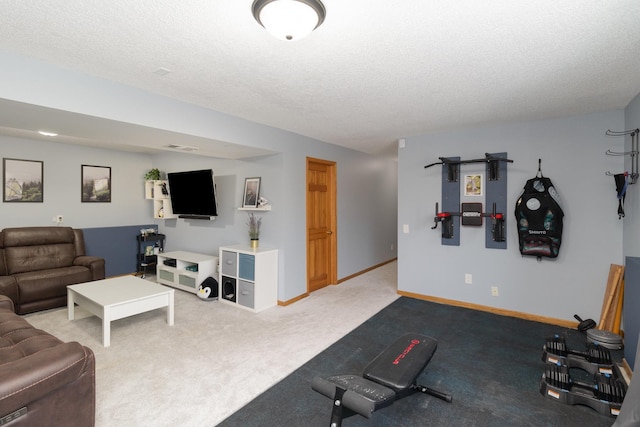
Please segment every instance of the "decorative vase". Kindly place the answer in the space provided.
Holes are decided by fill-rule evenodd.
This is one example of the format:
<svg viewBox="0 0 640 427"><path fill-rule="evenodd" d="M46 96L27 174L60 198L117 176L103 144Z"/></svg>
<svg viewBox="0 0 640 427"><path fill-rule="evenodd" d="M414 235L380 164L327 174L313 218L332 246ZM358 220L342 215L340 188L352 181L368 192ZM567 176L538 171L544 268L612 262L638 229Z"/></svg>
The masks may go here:
<svg viewBox="0 0 640 427"><path fill-rule="evenodd" d="M257 249L259 245L259 239L252 239L250 240L251 244L251 248L253 249Z"/></svg>

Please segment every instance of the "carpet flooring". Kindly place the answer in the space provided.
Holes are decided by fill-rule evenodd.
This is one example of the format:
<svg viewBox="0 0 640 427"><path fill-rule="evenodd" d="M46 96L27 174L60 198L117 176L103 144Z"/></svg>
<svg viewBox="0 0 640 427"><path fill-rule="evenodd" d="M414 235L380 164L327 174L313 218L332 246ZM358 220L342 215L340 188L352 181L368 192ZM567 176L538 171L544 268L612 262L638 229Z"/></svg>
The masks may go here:
<svg viewBox="0 0 640 427"><path fill-rule="evenodd" d="M213 427L351 331L399 297L396 292L397 265L393 262L334 286L328 286L291 305L275 307L256 313L218 301L202 301L193 294L175 290L175 325L167 326L165 308L111 322L111 347L103 347L101 341L101 320L77 306L74 321L68 321L66 308L45 311L25 316L31 324L52 334L65 341L77 341L93 349L96 359L96 427L128 426L143 427Z"/></svg>
<svg viewBox="0 0 640 427"><path fill-rule="evenodd" d="M576 331L550 325L401 297L221 423L220 427L317 426L328 426L333 402L311 389L311 381L316 375L359 374L365 365L397 337L410 330L438 339L438 349L419 380L421 384L452 395L452 404L418 392L374 413L370 419L355 415L344 420L343 426L387 426L391 427L434 426L575 426L587 427L611 426L615 419L582 405L568 405L543 397L538 390L543 370L542 347L546 338L558 333L565 336L570 349L585 351L585 336Z"/></svg>

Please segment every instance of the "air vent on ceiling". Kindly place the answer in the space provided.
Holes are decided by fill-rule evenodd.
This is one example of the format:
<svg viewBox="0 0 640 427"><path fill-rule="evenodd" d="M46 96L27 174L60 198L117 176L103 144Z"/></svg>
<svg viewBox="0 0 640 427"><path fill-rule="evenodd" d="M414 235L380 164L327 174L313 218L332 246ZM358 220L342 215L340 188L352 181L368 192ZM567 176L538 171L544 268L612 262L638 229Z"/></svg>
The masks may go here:
<svg viewBox="0 0 640 427"><path fill-rule="evenodd" d="M200 149L197 147L187 146L183 145L171 144L167 146L169 148L177 150L186 151L196 151Z"/></svg>
<svg viewBox="0 0 640 427"><path fill-rule="evenodd" d="M171 71L169 68L161 67L157 69L152 73L159 75L160 76L164 76L172 72Z"/></svg>

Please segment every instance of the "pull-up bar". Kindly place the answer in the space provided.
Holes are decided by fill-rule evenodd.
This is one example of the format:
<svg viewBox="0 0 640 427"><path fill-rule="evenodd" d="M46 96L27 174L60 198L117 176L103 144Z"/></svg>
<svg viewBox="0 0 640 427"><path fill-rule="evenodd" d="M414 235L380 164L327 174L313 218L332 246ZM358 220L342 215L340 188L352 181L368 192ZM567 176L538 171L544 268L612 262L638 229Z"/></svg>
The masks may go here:
<svg viewBox="0 0 640 427"><path fill-rule="evenodd" d="M423 167L428 168L433 166L442 164L442 165L446 164L457 165L463 164L482 163L487 163L497 161L504 161L509 163L513 163L513 160L493 156L486 152L485 158L478 159L464 160L453 160L443 157L439 157L440 161L429 164Z"/></svg>
<svg viewBox="0 0 640 427"><path fill-rule="evenodd" d="M443 157L439 157L440 161L429 164L424 167L425 169L436 165L448 165L448 182L458 182L458 173L459 165L463 164L484 163L489 163L489 180L493 181L499 179L499 171L498 162L502 161L510 163L513 163L513 160L500 157L496 157L488 153L485 153L485 158L466 160L455 160Z"/></svg>

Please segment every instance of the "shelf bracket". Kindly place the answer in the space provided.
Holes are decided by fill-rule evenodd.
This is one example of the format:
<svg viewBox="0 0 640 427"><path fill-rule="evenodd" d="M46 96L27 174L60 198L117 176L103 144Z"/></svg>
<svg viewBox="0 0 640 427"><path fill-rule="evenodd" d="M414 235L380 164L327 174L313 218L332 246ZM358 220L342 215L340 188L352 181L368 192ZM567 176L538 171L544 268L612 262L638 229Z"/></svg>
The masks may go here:
<svg viewBox="0 0 640 427"><path fill-rule="evenodd" d="M624 136L628 135L631 136L631 151L619 152L614 152L610 150L606 150L605 154L611 156L624 156L629 155L631 158L632 169L630 174L627 175L630 177L630 184L636 184L639 175L638 166L639 149L638 144L638 136L640 133L640 129L636 128L636 129L621 131L614 131L608 130L604 133L608 136ZM617 175L608 171L604 173L608 176L613 176Z"/></svg>

